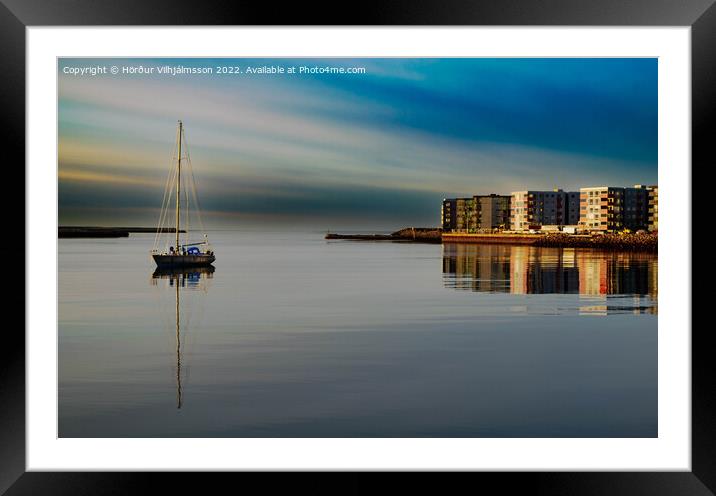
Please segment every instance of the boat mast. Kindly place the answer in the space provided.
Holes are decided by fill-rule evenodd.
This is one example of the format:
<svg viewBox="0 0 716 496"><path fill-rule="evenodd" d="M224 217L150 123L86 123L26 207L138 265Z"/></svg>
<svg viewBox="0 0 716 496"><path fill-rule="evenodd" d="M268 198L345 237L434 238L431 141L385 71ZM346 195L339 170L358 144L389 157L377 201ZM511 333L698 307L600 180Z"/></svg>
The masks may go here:
<svg viewBox="0 0 716 496"><path fill-rule="evenodd" d="M180 219L180 194L181 162L181 152L182 130L182 123L181 119L178 123L178 165L177 182L176 205L176 242L175 246L178 253L179 250L179 241Z"/></svg>

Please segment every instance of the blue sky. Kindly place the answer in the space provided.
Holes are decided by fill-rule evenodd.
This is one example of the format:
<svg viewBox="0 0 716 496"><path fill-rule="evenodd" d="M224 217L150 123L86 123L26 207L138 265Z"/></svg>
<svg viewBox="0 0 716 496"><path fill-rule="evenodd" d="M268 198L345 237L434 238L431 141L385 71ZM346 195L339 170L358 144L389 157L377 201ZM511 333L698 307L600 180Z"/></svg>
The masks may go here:
<svg viewBox="0 0 716 496"><path fill-rule="evenodd" d="M324 228L361 225L378 229L416 225L437 225L442 197L561 187L569 190L592 185L626 185L657 182L657 59L415 59L61 59L59 66L59 195L61 224L154 224L174 142L176 119L184 120L203 208L211 226L299 223ZM103 65L157 67L166 64L198 67L235 66L308 66L365 67L365 74L189 75L125 75L71 76L64 68Z"/></svg>

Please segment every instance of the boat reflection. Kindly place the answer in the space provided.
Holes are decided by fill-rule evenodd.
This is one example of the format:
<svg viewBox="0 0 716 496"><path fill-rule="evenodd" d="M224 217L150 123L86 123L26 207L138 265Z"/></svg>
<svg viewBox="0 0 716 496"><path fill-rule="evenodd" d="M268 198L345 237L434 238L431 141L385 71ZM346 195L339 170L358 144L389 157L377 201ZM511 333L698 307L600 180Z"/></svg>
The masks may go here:
<svg viewBox="0 0 716 496"><path fill-rule="evenodd" d="M578 294L584 304L580 306L580 313L591 314L603 314L622 311L631 311L639 313L657 313L658 281L658 255L649 253L615 252L568 248L547 248L522 246L484 245L451 243L443 245L443 280L445 286L454 289L493 293L508 293L516 295L543 294Z"/></svg>
<svg viewBox="0 0 716 496"><path fill-rule="evenodd" d="M167 287L173 290L174 299L173 310L174 315L173 330L175 341L176 362L175 366L176 400L177 409L181 409L183 402L182 378L183 378L182 360L184 352L182 341L186 342L186 335L190 328L190 320L185 316L182 321L182 306L191 303L180 297L181 290L199 290L206 294L209 285L208 281L212 279L215 268L211 265L201 267L178 267L158 268L152 273L151 282L152 286L159 286L159 282L163 280L167 283Z"/></svg>
<svg viewBox="0 0 716 496"><path fill-rule="evenodd" d="M157 286L157 280L164 279L169 281L169 285L173 287L176 283L184 287L205 289L206 285L201 284L203 279L213 279L213 273L216 271L214 266L209 265L201 267L168 267L155 269L152 275L152 284Z"/></svg>

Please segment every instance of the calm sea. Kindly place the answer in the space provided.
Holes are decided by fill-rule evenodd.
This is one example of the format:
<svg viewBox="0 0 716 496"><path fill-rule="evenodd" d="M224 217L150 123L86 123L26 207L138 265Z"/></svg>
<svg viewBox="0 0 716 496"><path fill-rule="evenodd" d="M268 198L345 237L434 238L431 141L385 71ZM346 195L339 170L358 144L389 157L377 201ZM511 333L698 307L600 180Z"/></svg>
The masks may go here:
<svg viewBox="0 0 716 496"><path fill-rule="evenodd" d="M59 241L59 437L657 437L657 257L653 255L526 247L325 241L322 233L217 231L209 233L217 255L214 272L158 273L148 255L154 235L135 234L123 239L64 239Z"/></svg>

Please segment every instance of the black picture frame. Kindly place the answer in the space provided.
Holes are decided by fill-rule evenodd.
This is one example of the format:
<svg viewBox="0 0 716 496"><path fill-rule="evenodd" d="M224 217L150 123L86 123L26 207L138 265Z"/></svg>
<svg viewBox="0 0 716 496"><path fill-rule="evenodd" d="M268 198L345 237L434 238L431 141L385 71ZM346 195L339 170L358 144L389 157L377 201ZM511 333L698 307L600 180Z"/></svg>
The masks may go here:
<svg viewBox="0 0 716 496"><path fill-rule="evenodd" d="M161 0L150 1L128 0L0 0L0 147L18 163L25 158L25 29L30 26L195 25L459 25L691 26L692 53L692 171L716 165L716 155L710 134L716 119L716 6L713 0L510 0L493 1L443 0L401 1L347 4L339 11L324 6L282 2L280 6L268 2ZM498 483L501 493L592 494L706 495L716 493L716 387L707 344L707 328L671 329L675 332L692 332L692 472L480 473L470 474L470 485ZM237 474L107 473L25 472L25 338L18 326L5 325L0 366L0 494L120 494L160 490L164 492L189 489L189 478L212 476L211 488ZM375 489L378 484L370 474L352 474L335 483L321 484L327 491L344 493ZM444 480L418 480L422 489L449 490L452 484L463 484L466 479L462 476ZM291 491L303 488L316 492L319 488L300 473L289 482ZM694 213L705 199L694 198L691 208ZM277 487L274 478L268 488ZM250 480L256 476L242 475Z"/></svg>

